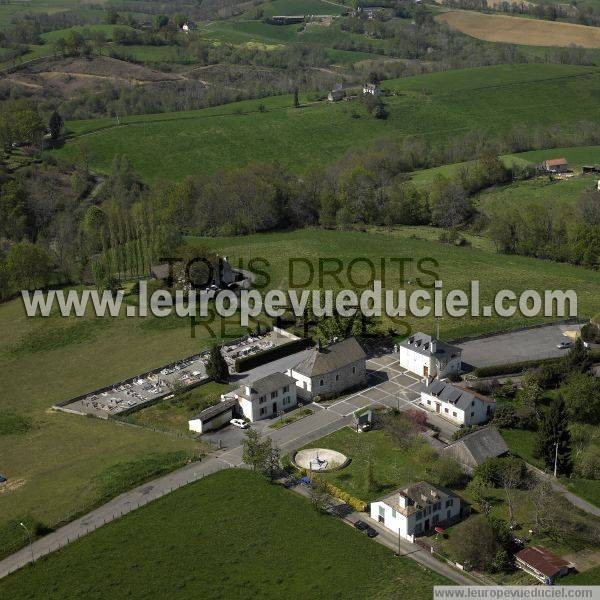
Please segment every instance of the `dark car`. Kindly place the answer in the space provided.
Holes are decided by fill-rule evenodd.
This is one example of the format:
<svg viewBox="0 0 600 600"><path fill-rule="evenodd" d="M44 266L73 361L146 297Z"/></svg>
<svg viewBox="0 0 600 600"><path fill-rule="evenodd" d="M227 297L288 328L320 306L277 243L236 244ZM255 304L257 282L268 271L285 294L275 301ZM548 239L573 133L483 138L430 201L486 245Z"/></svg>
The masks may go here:
<svg viewBox="0 0 600 600"><path fill-rule="evenodd" d="M378 533L373 527L369 526L367 526L366 533L369 538L373 538L377 536L379 534Z"/></svg>
<svg viewBox="0 0 600 600"><path fill-rule="evenodd" d="M4 476L0 474L0 483L6 482L7 480L8 479Z"/></svg>
<svg viewBox="0 0 600 600"><path fill-rule="evenodd" d="M360 531L366 531L369 527L369 525L363 521L361 520L357 520L359 521L354 522L354 527Z"/></svg>
<svg viewBox="0 0 600 600"><path fill-rule="evenodd" d="M377 536L378 532L372 527L363 521L359 520L354 523L354 527L360 531L366 533L367 537L373 538Z"/></svg>

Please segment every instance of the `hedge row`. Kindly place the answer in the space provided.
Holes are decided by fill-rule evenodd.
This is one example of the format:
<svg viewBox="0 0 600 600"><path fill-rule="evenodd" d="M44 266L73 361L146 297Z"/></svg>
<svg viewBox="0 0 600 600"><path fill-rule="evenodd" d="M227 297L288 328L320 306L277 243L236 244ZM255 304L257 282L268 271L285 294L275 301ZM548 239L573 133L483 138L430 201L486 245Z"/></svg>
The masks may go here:
<svg viewBox="0 0 600 600"><path fill-rule="evenodd" d="M513 363L509 363L477 368L472 373L477 377L489 377L502 375L515 374L519 373L545 365L559 364L563 359L563 357L556 357L554 358L531 360ZM594 350L589 352L590 360L595 361L600 360L600 351Z"/></svg>
<svg viewBox="0 0 600 600"><path fill-rule="evenodd" d="M353 496L330 483L326 481L324 483L327 490L330 495L335 497L344 502L350 506L355 510L359 512L365 512L367 508L367 504L361 500Z"/></svg>
<svg viewBox="0 0 600 600"><path fill-rule="evenodd" d="M309 338L300 338L272 348L267 349L249 356L236 359L235 364L235 368L236 372L240 373L275 360L281 358L288 356L312 346L314 342Z"/></svg>

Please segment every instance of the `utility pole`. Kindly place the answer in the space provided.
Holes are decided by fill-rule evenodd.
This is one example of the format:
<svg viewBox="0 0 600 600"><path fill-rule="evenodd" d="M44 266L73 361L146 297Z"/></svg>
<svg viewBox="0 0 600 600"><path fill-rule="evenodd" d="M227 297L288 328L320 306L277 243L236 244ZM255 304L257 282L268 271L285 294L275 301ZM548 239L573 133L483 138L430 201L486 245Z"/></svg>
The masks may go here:
<svg viewBox="0 0 600 600"><path fill-rule="evenodd" d="M555 444L555 452L554 471L554 477L557 478L557 471L558 451L558 447L559 443L557 441Z"/></svg>
<svg viewBox="0 0 600 600"><path fill-rule="evenodd" d="M29 538L29 543L31 554L31 558L33 564L35 560L32 544L32 538L30 530L29 530L23 522L20 522L19 525L23 528L24 528Z"/></svg>

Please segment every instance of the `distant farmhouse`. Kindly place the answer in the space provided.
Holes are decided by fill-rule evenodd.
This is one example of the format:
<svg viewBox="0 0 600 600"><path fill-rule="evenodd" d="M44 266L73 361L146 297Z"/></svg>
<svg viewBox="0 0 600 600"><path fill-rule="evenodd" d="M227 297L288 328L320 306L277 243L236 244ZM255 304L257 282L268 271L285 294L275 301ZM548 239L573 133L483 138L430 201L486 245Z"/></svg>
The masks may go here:
<svg viewBox="0 0 600 600"><path fill-rule="evenodd" d="M496 406L495 401L472 393L439 379L428 379L422 388L420 404L427 410L434 412L458 425L470 426L487 422L492 416Z"/></svg>
<svg viewBox="0 0 600 600"><path fill-rule="evenodd" d="M542 162L538 167L540 171L557 176L558 178L563 179L572 177L574 174L565 158L557 158L555 159L549 159Z"/></svg>
<svg viewBox="0 0 600 600"><path fill-rule="evenodd" d="M436 526L446 526L452 524L460 519L461 511L461 506L459 497L449 491L436 486L430 483L422 481L394 492L377 501L371 503L370 508L371 517L402 538L414 542L415 537L429 534Z"/></svg>
<svg viewBox="0 0 600 600"><path fill-rule="evenodd" d="M552 585L558 577L566 575L575 566L570 563L559 556L540 546L531 546L523 549L515 554L516 563L517 567L528 573L546 585Z"/></svg>
<svg viewBox="0 0 600 600"><path fill-rule="evenodd" d="M462 349L437 340L421 332L417 332L399 344L399 362L402 367L424 378L433 377L444 377L450 374L460 372L462 364L461 359Z"/></svg>
<svg viewBox="0 0 600 600"><path fill-rule="evenodd" d="M363 85L363 94L370 94L374 96L378 96L381 95L381 91L380 87L376 84L372 83L367 83Z"/></svg>
<svg viewBox="0 0 600 600"><path fill-rule="evenodd" d="M467 435L454 442L442 450L442 454L453 457L463 468L467 473L471 473L477 467L489 459L504 456L508 454L509 450L503 438L495 427L489 426Z"/></svg>
<svg viewBox="0 0 600 600"><path fill-rule="evenodd" d="M220 428L226 424L235 416L241 415L252 422L262 419L275 417L297 405L297 398L296 383L294 379L282 373L276 372L250 383L246 384L231 392L222 395L219 403L202 411L188 422L189 429L194 432L201 433Z"/></svg>
<svg viewBox="0 0 600 600"><path fill-rule="evenodd" d="M352 337L325 347L318 346L310 352L308 356L294 367L288 370L287 374L295 379L298 390L298 395L305 399L311 399L317 396L324 398L334 397L347 390L363 385L366 381L366 354L356 339Z"/></svg>
<svg viewBox="0 0 600 600"><path fill-rule="evenodd" d="M197 25L193 22L188 20L182 25L181 30L186 33L188 33L197 29Z"/></svg>
<svg viewBox="0 0 600 600"><path fill-rule="evenodd" d="M329 102L336 102L341 100L345 98L346 94L345 90L341 88L337 88L339 89L334 89L329 92L327 97Z"/></svg>

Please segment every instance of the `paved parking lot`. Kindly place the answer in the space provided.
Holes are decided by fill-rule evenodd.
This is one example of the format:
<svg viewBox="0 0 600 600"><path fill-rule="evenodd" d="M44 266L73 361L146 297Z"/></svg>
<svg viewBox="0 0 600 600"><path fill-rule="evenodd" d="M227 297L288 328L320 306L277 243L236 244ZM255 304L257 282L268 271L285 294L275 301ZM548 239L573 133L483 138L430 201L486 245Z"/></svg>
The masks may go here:
<svg viewBox="0 0 600 600"><path fill-rule="evenodd" d="M468 341L457 345L463 349L462 357L463 363L478 367L562 356L567 351L558 349L556 345L561 342L574 340L568 333L580 330L581 325L575 324L567 325L551 325Z"/></svg>

